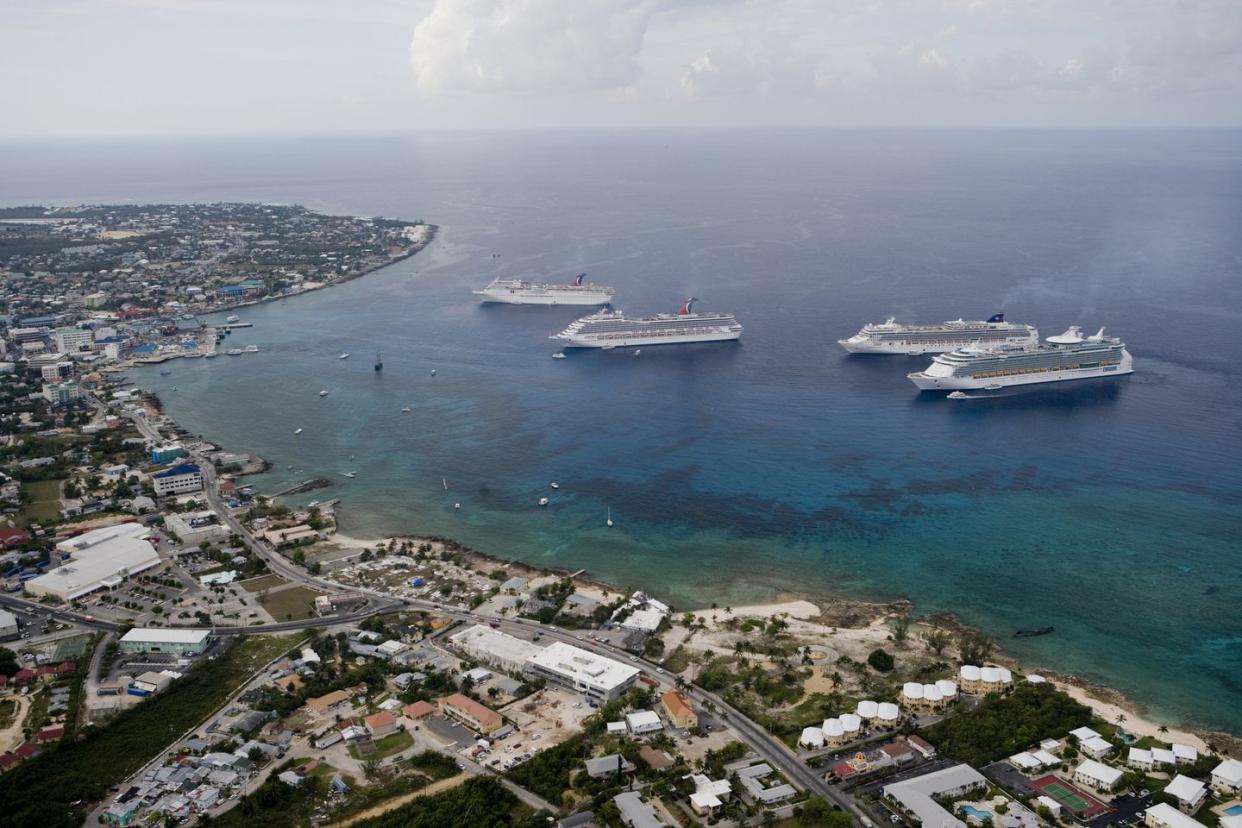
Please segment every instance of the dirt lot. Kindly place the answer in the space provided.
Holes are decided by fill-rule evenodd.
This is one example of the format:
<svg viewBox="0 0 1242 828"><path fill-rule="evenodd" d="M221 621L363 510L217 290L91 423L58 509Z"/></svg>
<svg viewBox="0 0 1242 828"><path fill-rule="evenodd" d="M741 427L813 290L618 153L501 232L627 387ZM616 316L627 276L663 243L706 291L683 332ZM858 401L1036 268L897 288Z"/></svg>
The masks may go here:
<svg viewBox="0 0 1242 828"><path fill-rule="evenodd" d="M527 751L538 751L558 744L581 730L581 721L595 711L581 701L578 696L568 691L555 688L546 688L499 710L500 712L516 724L520 732L498 742L492 755L503 758Z"/></svg>
<svg viewBox="0 0 1242 828"><path fill-rule="evenodd" d="M259 597L260 603L275 621L300 620L315 617L313 603L315 598L323 593L300 586L292 586L286 589L270 590Z"/></svg>

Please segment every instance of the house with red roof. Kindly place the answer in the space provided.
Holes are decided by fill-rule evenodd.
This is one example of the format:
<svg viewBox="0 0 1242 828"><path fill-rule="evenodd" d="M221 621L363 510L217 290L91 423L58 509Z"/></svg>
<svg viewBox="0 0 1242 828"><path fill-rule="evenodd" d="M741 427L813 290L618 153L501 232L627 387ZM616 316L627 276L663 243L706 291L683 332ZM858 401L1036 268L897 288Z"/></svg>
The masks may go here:
<svg viewBox="0 0 1242 828"><path fill-rule="evenodd" d="M32 539L32 535L26 530L13 527L0 528L0 545L6 548L23 545Z"/></svg>
<svg viewBox="0 0 1242 828"><path fill-rule="evenodd" d="M37 741L41 744L58 741L64 737L64 726L49 726L40 730L36 737Z"/></svg>
<svg viewBox="0 0 1242 828"><path fill-rule="evenodd" d="M38 675L36 672L27 668L21 668L12 678L14 685L24 685L29 684L35 681Z"/></svg>

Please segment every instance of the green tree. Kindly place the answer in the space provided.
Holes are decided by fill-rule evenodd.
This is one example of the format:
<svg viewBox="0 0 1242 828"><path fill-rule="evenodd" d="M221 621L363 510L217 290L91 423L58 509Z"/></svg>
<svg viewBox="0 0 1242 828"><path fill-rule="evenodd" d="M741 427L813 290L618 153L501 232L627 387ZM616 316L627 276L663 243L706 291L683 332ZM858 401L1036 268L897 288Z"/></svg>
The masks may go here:
<svg viewBox="0 0 1242 828"><path fill-rule="evenodd" d="M877 648L870 653L867 660L870 665L876 670L883 673L891 672L895 665L894 657L881 648Z"/></svg>

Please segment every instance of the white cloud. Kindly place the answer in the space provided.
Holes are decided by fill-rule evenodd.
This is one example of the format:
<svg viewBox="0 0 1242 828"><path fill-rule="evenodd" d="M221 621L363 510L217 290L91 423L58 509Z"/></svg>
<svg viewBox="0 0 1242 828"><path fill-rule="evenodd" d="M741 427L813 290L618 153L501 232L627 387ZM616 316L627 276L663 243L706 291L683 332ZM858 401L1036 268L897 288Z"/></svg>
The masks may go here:
<svg viewBox="0 0 1242 828"><path fill-rule="evenodd" d="M437 0L430 13L415 28L411 48L411 60L419 90L425 93L460 91L493 92L565 93L621 89L632 85L643 73L638 61L649 21L662 5L658 0Z"/></svg>

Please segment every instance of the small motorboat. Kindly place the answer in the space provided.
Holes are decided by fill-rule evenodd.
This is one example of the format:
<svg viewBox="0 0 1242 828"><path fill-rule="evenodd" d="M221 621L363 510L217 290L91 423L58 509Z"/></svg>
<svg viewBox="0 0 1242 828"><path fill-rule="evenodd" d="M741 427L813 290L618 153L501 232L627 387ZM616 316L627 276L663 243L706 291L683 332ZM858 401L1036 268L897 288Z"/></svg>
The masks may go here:
<svg viewBox="0 0 1242 828"><path fill-rule="evenodd" d="M994 384L996 383L984 386L984 390L991 391L1001 390L1004 386L1000 384Z"/></svg>
<svg viewBox="0 0 1242 828"><path fill-rule="evenodd" d="M237 315L231 315L226 318L226 322L230 323L234 323L240 321L240 317Z"/></svg>
<svg viewBox="0 0 1242 828"><path fill-rule="evenodd" d="M325 389L326 390L322 390L318 393L319 397L326 397L329 393L329 391Z"/></svg>
<svg viewBox="0 0 1242 828"><path fill-rule="evenodd" d="M566 355L562 352L557 352L552 355L552 359L565 359Z"/></svg>
<svg viewBox="0 0 1242 828"><path fill-rule="evenodd" d="M457 503L454 503L454 509L456 510L461 508L461 504L459 502L455 502Z"/></svg>
<svg viewBox="0 0 1242 828"><path fill-rule="evenodd" d="M541 507L546 507L549 503L549 499L546 497L540 497L537 504Z"/></svg>
<svg viewBox="0 0 1242 828"><path fill-rule="evenodd" d="M431 369L430 374L432 377L436 376L436 369Z"/></svg>
<svg viewBox="0 0 1242 828"><path fill-rule="evenodd" d="M411 407L407 406L401 409L402 414L403 413L411 413L412 409Z"/></svg>
<svg viewBox="0 0 1242 828"><path fill-rule="evenodd" d="M286 468L288 469L286 470L292 470L293 468L292 464L287 464Z"/></svg>
<svg viewBox="0 0 1242 828"><path fill-rule="evenodd" d="M357 473L353 471L343 473L343 476L352 479L357 477Z"/></svg>
<svg viewBox="0 0 1242 828"><path fill-rule="evenodd" d="M559 483L555 482L551 482L549 487L555 490L555 489L559 489Z"/></svg>
<svg viewBox="0 0 1242 828"><path fill-rule="evenodd" d="M299 435L303 432L304 428L298 427L300 428L295 429L293 433L295 436Z"/></svg>
<svg viewBox="0 0 1242 828"><path fill-rule="evenodd" d="M970 399L969 395L962 391L953 391L948 394L946 398L955 400L964 399Z"/></svg>
<svg viewBox="0 0 1242 828"><path fill-rule="evenodd" d="M204 354L204 358L211 359L216 358L219 354L213 351Z"/></svg>
<svg viewBox="0 0 1242 828"><path fill-rule="evenodd" d="M1051 634L1056 630L1054 626L1049 625L1043 627L1028 629L1020 629L1015 632L1014 636L1019 638L1036 637Z"/></svg>
<svg viewBox="0 0 1242 828"><path fill-rule="evenodd" d="M171 374L171 370L167 368L164 368L159 371L160 376L166 376Z"/></svg>
<svg viewBox="0 0 1242 828"><path fill-rule="evenodd" d="M227 351L228 356L238 356L243 354L242 349L238 348L232 348Z"/></svg>
<svg viewBox="0 0 1242 828"><path fill-rule="evenodd" d="M247 353L258 353L260 349L257 345L248 345L243 349Z"/></svg>
<svg viewBox="0 0 1242 828"><path fill-rule="evenodd" d="M602 346L601 350L608 351L615 349L618 346L610 344Z"/></svg>
<svg viewBox="0 0 1242 828"><path fill-rule="evenodd" d="M338 358L340 360L348 359L351 355L351 354L347 352L339 355Z"/></svg>
<svg viewBox="0 0 1242 828"><path fill-rule="evenodd" d="M638 357L641 353L641 348L637 349L636 349L633 355L634 357Z"/></svg>
<svg viewBox="0 0 1242 828"><path fill-rule="evenodd" d="M614 523L611 517L610 506L607 511L606 526L610 528L613 527Z"/></svg>

